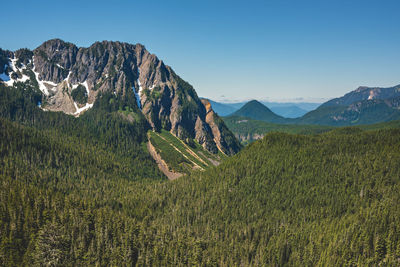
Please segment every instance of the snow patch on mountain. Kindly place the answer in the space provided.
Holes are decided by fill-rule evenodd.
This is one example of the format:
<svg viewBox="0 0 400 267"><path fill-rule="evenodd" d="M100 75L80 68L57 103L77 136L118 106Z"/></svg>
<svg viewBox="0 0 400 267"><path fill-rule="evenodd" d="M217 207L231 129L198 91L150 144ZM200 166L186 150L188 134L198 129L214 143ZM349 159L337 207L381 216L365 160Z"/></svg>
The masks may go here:
<svg viewBox="0 0 400 267"><path fill-rule="evenodd" d="M132 88L133 92L134 92L138 107L139 107L140 110L141 108L141 101L140 94L140 90L139 88L139 92L136 92L136 90L134 86L132 86ZM142 87L138 87L140 88Z"/></svg>
<svg viewBox="0 0 400 267"><path fill-rule="evenodd" d="M67 76L64 80L64 81L69 82L70 74L71 76L72 72L70 70Z"/></svg>
<svg viewBox="0 0 400 267"><path fill-rule="evenodd" d="M20 68L19 69L16 65L16 63L18 59L14 58L16 59L10 59L9 64L8 66L7 63L4 67L4 69L9 68L7 67L11 68L12 72L11 70L8 75L4 72L5 73L0 74L0 77L4 82L7 86L13 86L14 82L18 81L19 82L24 82L30 79L29 78L27 75L23 74L23 70L27 69L26 68L26 66L22 64L22 67ZM11 74L13 73L21 73L19 74L23 76L20 78L14 79L13 80Z"/></svg>
<svg viewBox="0 0 400 267"><path fill-rule="evenodd" d="M74 105L76 109L76 112L73 114L76 116L78 116L83 112L93 107L93 104L86 103L84 107L80 108L78 106L75 101L74 104Z"/></svg>
<svg viewBox="0 0 400 267"><path fill-rule="evenodd" d="M85 88L87 92L88 97L90 93L89 88L87 81L86 79L83 83L81 83Z"/></svg>
<svg viewBox="0 0 400 267"><path fill-rule="evenodd" d="M139 96L143 95L142 94L143 89L141 85L139 78L138 80L139 92Z"/></svg>
<svg viewBox="0 0 400 267"><path fill-rule="evenodd" d="M368 100L371 100L375 98L375 91L374 90L370 90L370 91L369 95Z"/></svg>
<svg viewBox="0 0 400 267"><path fill-rule="evenodd" d="M32 70L35 75L35 77L39 85L39 89L47 96L49 95L49 91L48 87L50 87L54 90L56 88L53 88L58 86L56 85L59 85L51 81L47 81L41 80L39 78L39 73L35 71L35 65Z"/></svg>

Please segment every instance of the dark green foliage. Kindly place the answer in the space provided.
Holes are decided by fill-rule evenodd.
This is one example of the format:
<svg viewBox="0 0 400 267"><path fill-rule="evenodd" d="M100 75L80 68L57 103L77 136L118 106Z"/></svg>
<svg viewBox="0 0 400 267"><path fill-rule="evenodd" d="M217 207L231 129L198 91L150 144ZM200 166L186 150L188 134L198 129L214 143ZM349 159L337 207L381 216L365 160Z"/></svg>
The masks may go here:
<svg viewBox="0 0 400 267"><path fill-rule="evenodd" d="M162 96L161 89L158 85L151 90L147 89L144 89L144 93L148 99L148 101L150 101L154 103L156 101Z"/></svg>
<svg viewBox="0 0 400 267"><path fill-rule="evenodd" d="M11 79L17 80L15 79L21 78L21 75L18 75L18 73L14 72L10 75Z"/></svg>
<svg viewBox="0 0 400 267"><path fill-rule="evenodd" d="M395 120L393 121L386 122L380 123L367 125L363 125L357 126L358 128L366 130L371 130L388 129L393 129L400 128L400 120Z"/></svg>
<svg viewBox="0 0 400 267"><path fill-rule="evenodd" d="M2 220L0 224L1 233L6 234L1 236L0 255L0 264L8 261L9 265L18 264L25 260L29 262L34 261L41 263L48 255L48 245L54 248L57 261L72 259L72 265L80 264L87 265L86 258L90 244L101 237L101 232L95 233L90 224L94 216L99 220L109 220L108 224L95 229L109 228L115 223L114 218L121 218L120 213L143 215L144 210L140 208L131 211L125 210L126 206L121 196L129 194L129 191L142 186L143 180L163 178L151 159L140 146L129 145L127 149L120 148L114 153L114 145L104 145L83 137L72 137L55 130L41 131L20 126L0 119L0 175L1 179L0 190L0 212ZM136 194L131 191L133 194L126 204L137 206ZM119 230L114 229L115 240L122 238L123 229ZM96 253L90 260L101 261L102 256ZM98 247L97 251L107 257L106 251L101 252ZM54 243L49 243L49 238ZM38 253L44 257L38 257Z"/></svg>
<svg viewBox="0 0 400 267"><path fill-rule="evenodd" d="M4 50L0 48L0 74L5 72L4 66L9 64L9 59L12 55L13 54L9 51L7 50Z"/></svg>
<svg viewBox="0 0 400 267"><path fill-rule="evenodd" d="M62 226L58 224L50 223L46 225L39 231L33 255L34 260L36 265L41 266L64 266L68 264L68 251L70 247L70 241Z"/></svg>
<svg viewBox="0 0 400 267"><path fill-rule="evenodd" d="M115 264L134 263L150 265L168 265L191 264L215 265L224 263L228 265L345 265L351 262L361 265L383 262L394 264L399 255L400 223L399 194L400 131L386 130L370 132L347 129L310 137L282 134L269 134L262 141L254 143L218 167L205 172L181 178L175 182L143 184L127 179L114 171L116 167L107 167L106 160L113 164L120 161L105 154L104 162L92 169L93 164L79 159L67 168L65 159L72 159L75 152L89 150L85 157L95 160L102 154L64 138L57 143L58 135L48 135L43 139L41 133L2 121L1 149L3 166L1 194L2 233L8 233L6 239L2 237L1 260L15 263L35 261L39 262L47 257L44 251L44 239L55 236L50 246L56 251L56 260L70 260L70 265ZM68 154L57 152L71 142ZM45 155L64 155L64 160L53 159ZM47 165L36 164L42 161ZM36 257L41 252L43 257Z"/></svg>
<svg viewBox="0 0 400 267"><path fill-rule="evenodd" d="M0 116L38 129L58 133L73 138L78 138L73 142L79 144L81 140L96 148L113 151L113 152L138 161L142 160L144 164L150 164L151 168L154 168L148 154L144 153L141 144L147 140L146 133L149 127L144 117L140 113L136 113L137 108L136 104L130 105L128 99L121 99L115 96L107 95L101 96L92 109L86 112L84 115L77 118L58 112L45 112L37 107L37 103L41 100L41 96L39 92L24 86L19 87L17 82L17 87L11 88L0 85ZM130 121L119 115L118 109L127 109L135 114L135 121ZM112 99L114 104L108 104ZM137 171L142 172L139 168Z"/></svg>
<svg viewBox="0 0 400 267"><path fill-rule="evenodd" d="M33 119L35 111L40 111L37 107L37 103L42 101L42 97L41 92L33 86L27 86L26 82L25 84L18 82L14 84L14 88L7 87L0 83L0 116L3 117L8 118L12 120L25 121Z"/></svg>
<svg viewBox="0 0 400 267"><path fill-rule="evenodd" d="M33 52L30 50L26 48L22 48L24 49L20 49L15 52L15 57L18 58L16 64L18 68L22 67L22 64L27 65L28 65L33 56Z"/></svg>
<svg viewBox="0 0 400 267"><path fill-rule="evenodd" d="M296 125L280 124L270 123L262 121L254 120L250 118L235 116L230 116L228 117L224 117L223 119L228 128L233 132L238 139L244 143L249 143L261 138L268 133L273 132L280 132L298 134L314 134L326 132L335 128L330 126L310 125Z"/></svg>
<svg viewBox="0 0 400 267"><path fill-rule="evenodd" d="M0 266L40 265L49 264L68 266L181 266L185 265L204 266L355 266L397 266L400 252L400 129L390 129L369 131L353 128L342 128L318 135L294 135L282 133L270 133L260 141L252 143L235 156L204 172L196 172L172 182L162 180L162 176L143 147L148 127L141 114L132 122L124 118L137 110L134 98L109 95L102 95L93 108L78 118L59 113L43 112L35 104L37 93L32 89L24 92L17 87L9 89L0 86L0 262Z"/></svg>
<svg viewBox="0 0 400 267"><path fill-rule="evenodd" d="M136 219L144 217L148 212L140 207L138 195L131 190L140 190L150 180L160 180L165 179L141 143L146 140L147 125L142 117L133 123L121 118L118 112L110 111L118 107L129 106L128 102L114 98L115 106L110 106L101 101L94 108L78 118L59 113L41 111L35 104L35 92L16 88L0 87L2 104L0 108L1 116L19 122L19 125L0 118L0 266L28 265L34 262L39 265L49 262L64 266L89 265L99 264L106 265L121 265L125 262L133 262L137 260L138 251L135 239ZM126 202L120 197L124 195L132 196ZM105 247L106 242L116 249ZM130 111L135 110L135 104Z"/></svg>
<svg viewBox="0 0 400 267"><path fill-rule="evenodd" d="M304 134L308 135L313 134L317 134L327 132L338 128L333 126L313 125L282 124L277 124L254 120L249 118L235 116L223 117L224 122L228 127L243 144L250 143L261 138L271 132L279 132L297 134ZM368 130L387 129L400 128L400 120L392 121L381 123L352 126L353 128L346 127L342 129L363 129Z"/></svg>
<svg viewBox="0 0 400 267"><path fill-rule="evenodd" d="M178 231L186 232L200 239L206 237L206 248L203 252L203 260L223 262L230 266L235 264L268 266L269 265L345 265L352 261L359 265L374 264L384 261L394 263L399 255L395 253L389 255L385 249L387 242L399 244L400 207L396 204L400 199L397 192L400 188L400 167L398 163L400 159L400 130L390 130L375 132L350 131L346 129L315 136L299 136L276 133L267 135L262 141L252 144L237 155L216 168L207 172L180 179L171 186L161 190L168 204L166 210L177 210L176 214L170 214L160 219L160 224L174 225Z"/></svg>
<svg viewBox="0 0 400 267"><path fill-rule="evenodd" d="M73 89L71 92L71 96L75 102L80 103L78 104L83 104L87 103L88 97L86 89L83 85L78 85L77 88Z"/></svg>

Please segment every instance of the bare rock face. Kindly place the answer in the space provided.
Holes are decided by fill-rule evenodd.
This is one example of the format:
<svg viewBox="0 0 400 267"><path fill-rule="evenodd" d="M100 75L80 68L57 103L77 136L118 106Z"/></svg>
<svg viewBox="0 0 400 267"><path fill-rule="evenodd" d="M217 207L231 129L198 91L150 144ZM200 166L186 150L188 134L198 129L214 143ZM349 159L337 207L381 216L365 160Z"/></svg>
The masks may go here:
<svg viewBox="0 0 400 267"><path fill-rule="evenodd" d="M47 41L40 46L34 50L34 68L35 72L40 73L38 77L40 80L51 81L55 83L59 83L68 77L69 70L75 62L78 49L75 45L63 41L58 39Z"/></svg>
<svg viewBox="0 0 400 267"><path fill-rule="evenodd" d="M205 107L207 113L206 118L206 122L210 127L212 131L213 139L219 150L228 155L237 153L240 149L241 146L239 142L232 133L226 126L224 123L212 109L210 102L206 98L201 100Z"/></svg>
<svg viewBox="0 0 400 267"><path fill-rule="evenodd" d="M166 129L176 136L183 140L196 140L205 148L214 153L221 151L226 154L235 154L241 146L221 121L216 122L217 116L210 107L204 106L191 85L180 78L170 67L166 65L153 54L149 53L142 44L131 45L127 43L104 41L95 43L87 48L78 48L73 44L57 39L53 39L45 42L33 51L25 50L9 54L2 52L3 57L9 57L7 64L14 72L21 71L31 71L36 78L39 88L44 94L45 101L43 108L52 111L62 111L69 114L78 115L91 107L100 95L108 93L121 97L134 95L137 100L137 104L153 129ZM20 67L14 66L15 62L19 62ZM81 99L76 99L78 94Z"/></svg>

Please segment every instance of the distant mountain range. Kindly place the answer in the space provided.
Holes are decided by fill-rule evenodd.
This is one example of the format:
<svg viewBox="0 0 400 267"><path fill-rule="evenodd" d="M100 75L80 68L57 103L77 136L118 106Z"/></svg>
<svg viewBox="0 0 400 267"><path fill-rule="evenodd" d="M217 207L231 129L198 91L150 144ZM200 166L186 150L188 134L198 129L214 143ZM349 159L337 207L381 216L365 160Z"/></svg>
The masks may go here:
<svg viewBox="0 0 400 267"><path fill-rule="evenodd" d="M313 103L303 102L295 103L291 102L285 103L276 102L258 101L263 104L267 107L273 112L278 115L287 118L296 118L302 116L308 112L317 108L321 103ZM212 105L213 109L218 115L222 116L226 116L230 115L245 105L248 102L225 103L209 100Z"/></svg>
<svg viewBox="0 0 400 267"><path fill-rule="evenodd" d="M347 106L357 102L368 100L374 100L379 99L381 100L393 98L400 97L400 85L386 88L376 87L370 87L362 86L353 91L350 92L341 97L330 100L322 104L321 107L332 106Z"/></svg>
<svg viewBox="0 0 400 267"><path fill-rule="evenodd" d="M245 104L239 109L224 118L225 122L238 139L244 142L250 141L262 138L267 132L275 130L282 130L293 132L303 133L324 131L331 128L316 128L313 126L341 126L364 125L400 120L400 85L388 88L370 87L361 87L341 97L330 100L324 103L315 109L305 113L304 115L298 118L290 118L290 116L280 116L284 111L288 113L288 109L283 109L291 106L281 107L269 108L259 101L253 100ZM281 113L278 115L276 111L280 109ZM283 125L292 125L295 127L287 127ZM302 127L294 126L297 125Z"/></svg>
<svg viewBox="0 0 400 267"><path fill-rule="evenodd" d="M385 88L379 87L369 87L363 86L340 97L333 99L321 104L317 103L281 103L261 101L256 105L254 100L250 101L251 105L238 113L235 113L241 108L246 105L246 102L232 103L222 103L210 100L215 112L221 116L246 116L255 120L259 120L269 122L275 122L287 124L312 124L338 126L355 125L376 123L394 120L400 118L399 112L400 98L400 85ZM259 114L261 105L269 109ZM277 117L287 118L283 120ZM273 116L271 112L275 113Z"/></svg>
<svg viewBox="0 0 400 267"><path fill-rule="evenodd" d="M361 87L341 97L333 99L324 103L315 110L308 113L296 121L296 123L342 126L353 125L369 124L395 120L400 119L400 85L388 88L372 87Z"/></svg>
<svg viewBox="0 0 400 267"><path fill-rule="evenodd" d="M286 118L295 118L300 117L306 114L308 111L299 107L295 105L287 106L274 106L272 107L267 105L270 109L270 110L276 114Z"/></svg>

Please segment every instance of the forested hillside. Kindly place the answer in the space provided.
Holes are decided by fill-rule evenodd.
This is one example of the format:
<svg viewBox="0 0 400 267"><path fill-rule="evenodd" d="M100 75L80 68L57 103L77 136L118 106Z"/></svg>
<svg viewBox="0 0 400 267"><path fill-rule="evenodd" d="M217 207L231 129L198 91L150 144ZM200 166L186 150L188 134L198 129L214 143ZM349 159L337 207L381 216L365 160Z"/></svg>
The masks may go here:
<svg viewBox="0 0 400 267"><path fill-rule="evenodd" d="M316 135L297 135L282 133L271 133L215 167L209 167L204 171L194 171L174 181L169 181L160 172L145 147L149 126L130 95L123 97L110 94L102 95L93 108L78 118L61 113L44 111L37 107L41 95L35 88L17 84L16 88L0 87L0 266L37 265L65 266L182 265L222 266L343 265L398 265L400 257L400 180L400 129L383 129L397 126L396 122L360 128L340 128ZM205 159L186 154L187 159L205 169ZM163 133L153 135L161 140L172 138ZM183 150L185 145L170 141ZM174 158L178 165L182 162Z"/></svg>
<svg viewBox="0 0 400 267"><path fill-rule="evenodd" d="M94 265L177 265L230 266L333 265L397 265L400 257L400 208L397 204L400 200L400 130L364 131L360 129L342 128L324 134L307 136L278 133L269 134L262 140L249 145L239 154L204 172L196 172L172 182L165 180L145 153L140 153L140 141L132 142L132 157L118 144L111 141L109 147L103 147L82 130L82 134L45 129L38 129L1 119L0 136L1 165L0 204L0 265L57 265L61 266Z"/></svg>
<svg viewBox="0 0 400 267"><path fill-rule="evenodd" d="M243 106L238 110L231 114L230 116L238 116L251 118L255 120L264 121L274 123L286 123L291 120L278 115L273 112L267 107L261 103L256 100L251 100Z"/></svg>
<svg viewBox="0 0 400 267"><path fill-rule="evenodd" d="M177 231L188 232L203 243L204 250L202 256L227 265L318 265L369 265L383 263L394 266L398 263L400 244L399 220L400 210L397 204L400 199L399 191L400 130L391 130L364 132L359 129L349 129L345 128L315 136L304 136L275 133L267 135L263 140L252 144L239 154L213 170L186 178L180 179L169 188L164 189L162 195L173 196L167 209L176 211L160 220L166 224L178 226Z"/></svg>
<svg viewBox="0 0 400 267"><path fill-rule="evenodd" d="M313 125L282 124L273 123L257 120L252 119L247 117L235 116L230 116L222 118L227 126L241 142L245 144L250 143L256 140L262 139L267 133L272 132L279 132L297 134L314 134L326 132L335 128L333 126Z"/></svg>
<svg viewBox="0 0 400 267"><path fill-rule="evenodd" d="M327 0L301 1L258 0L254 1L82 1L9 1L2 1L2 28L0 42L0 267L315 267L400 267L400 64L400 1Z"/></svg>
<svg viewBox="0 0 400 267"><path fill-rule="evenodd" d="M313 134L318 134L330 131L338 127L332 126L298 124L282 124L270 123L262 121L254 120L250 118L237 116L224 117L224 121L227 126L244 145L263 138L267 134L271 132L278 132L296 134L304 134L308 135ZM382 123L349 126L347 127L358 128L366 130L391 129L400 128L400 120L391 121Z"/></svg>

